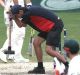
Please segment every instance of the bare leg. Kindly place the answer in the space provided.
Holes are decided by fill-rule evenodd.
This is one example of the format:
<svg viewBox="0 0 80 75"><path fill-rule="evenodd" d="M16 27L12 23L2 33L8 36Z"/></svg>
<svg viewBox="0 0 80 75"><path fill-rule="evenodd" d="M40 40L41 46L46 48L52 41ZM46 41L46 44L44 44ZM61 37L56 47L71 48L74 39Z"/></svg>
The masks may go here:
<svg viewBox="0 0 80 75"><path fill-rule="evenodd" d="M43 57L42 59L43 54L42 53L41 45L44 41L44 39L38 36L34 39L34 42L33 43L35 51L38 62L42 62L43 60L42 61Z"/></svg>
<svg viewBox="0 0 80 75"><path fill-rule="evenodd" d="M63 55L62 55L57 51L56 51L54 47L46 45L46 50L47 54L48 54L53 57L56 57L64 63L66 62L66 60Z"/></svg>
<svg viewBox="0 0 80 75"><path fill-rule="evenodd" d="M32 74L36 74L34 73L39 74L45 74L45 70L43 66L43 59L42 55L43 57L41 45L44 41L44 39L38 36L34 39L34 42L33 43L35 51L38 62L38 66L36 67L32 70L27 73Z"/></svg>

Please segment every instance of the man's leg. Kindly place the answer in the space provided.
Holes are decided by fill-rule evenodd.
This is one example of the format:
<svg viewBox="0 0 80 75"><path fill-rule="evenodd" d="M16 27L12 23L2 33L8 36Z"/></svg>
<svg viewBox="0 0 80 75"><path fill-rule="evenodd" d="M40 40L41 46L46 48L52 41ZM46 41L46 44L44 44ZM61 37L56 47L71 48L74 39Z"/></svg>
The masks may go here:
<svg viewBox="0 0 80 75"><path fill-rule="evenodd" d="M34 40L33 44L34 46L36 55L38 62L42 62L43 61L42 58L42 54L43 56L42 51L41 45L44 41L44 39L40 37L36 37Z"/></svg>
<svg viewBox="0 0 80 75"><path fill-rule="evenodd" d="M61 30L60 28L62 27L58 28L54 31L50 31L48 34L46 42L46 53L51 56L54 57L58 58L61 62L64 62L62 63L66 66L68 66L68 64L66 60L63 55L61 55L59 51L55 50L55 47L58 47L59 45L61 33L62 28Z"/></svg>
<svg viewBox="0 0 80 75"><path fill-rule="evenodd" d="M57 57L60 61L65 62L66 62L66 61L63 55L62 55L57 51L54 49L56 48L48 45L46 45L46 53L51 56L53 57Z"/></svg>
<svg viewBox="0 0 80 75"><path fill-rule="evenodd" d="M43 60L42 55L43 57L41 45L44 41L44 39L38 36L38 37L35 38L33 43L36 55L38 63L38 66L31 71L27 72L30 73L35 73L44 74L45 72L43 65Z"/></svg>

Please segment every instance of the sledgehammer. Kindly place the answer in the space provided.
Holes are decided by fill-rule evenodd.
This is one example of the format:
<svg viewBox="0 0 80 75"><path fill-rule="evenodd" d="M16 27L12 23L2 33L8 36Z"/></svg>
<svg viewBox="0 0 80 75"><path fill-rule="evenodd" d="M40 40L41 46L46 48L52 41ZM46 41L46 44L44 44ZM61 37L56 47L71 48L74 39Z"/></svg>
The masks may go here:
<svg viewBox="0 0 80 75"><path fill-rule="evenodd" d="M9 28L9 35L8 46L8 50L6 50L5 49L4 54L8 55L8 57L7 55L8 59L10 54L15 54L15 53L11 48L11 30L13 25L12 20L12 15L9 13L8 12L9 18L9 23L10 21Z"/></svg>

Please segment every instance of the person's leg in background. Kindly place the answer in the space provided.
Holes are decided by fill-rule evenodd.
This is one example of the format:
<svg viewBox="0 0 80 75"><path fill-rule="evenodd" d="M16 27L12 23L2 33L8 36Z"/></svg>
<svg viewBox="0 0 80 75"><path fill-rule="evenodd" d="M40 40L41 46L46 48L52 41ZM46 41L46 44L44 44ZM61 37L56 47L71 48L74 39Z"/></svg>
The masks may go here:
<svg viewBox="0 0 80 75"><path fill-rule="evenodd" d="M21 53L22 48L25 35L25 27L19 28L13 20L13 23L14 27L13 25L13 29L12 38L13 36L12 42L13 40L12 44L12 48L15 52L15 55L14 55L10 57L14 58L14 62L29 62L29 59L24 58Z"/></svg>

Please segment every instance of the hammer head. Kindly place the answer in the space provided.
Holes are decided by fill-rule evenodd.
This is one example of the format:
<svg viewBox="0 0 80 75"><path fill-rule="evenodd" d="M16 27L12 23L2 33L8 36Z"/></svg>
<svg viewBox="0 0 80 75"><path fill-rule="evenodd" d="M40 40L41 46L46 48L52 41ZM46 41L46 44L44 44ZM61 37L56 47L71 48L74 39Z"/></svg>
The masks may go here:
<svg viewBox="0 0 80 75"><path fill-rule="evenodd" d="M15 52L11 50L12 51L8 50L6 50L5 49L4 54L15 54Z"/></svg>
<svg viewBox="0 0 80 75"><path fill-rule="evenodd" d="M4 54L15 54L15 52L11 50L11 47L9 45L8 50L6 50L5 49Z"/></svg>

